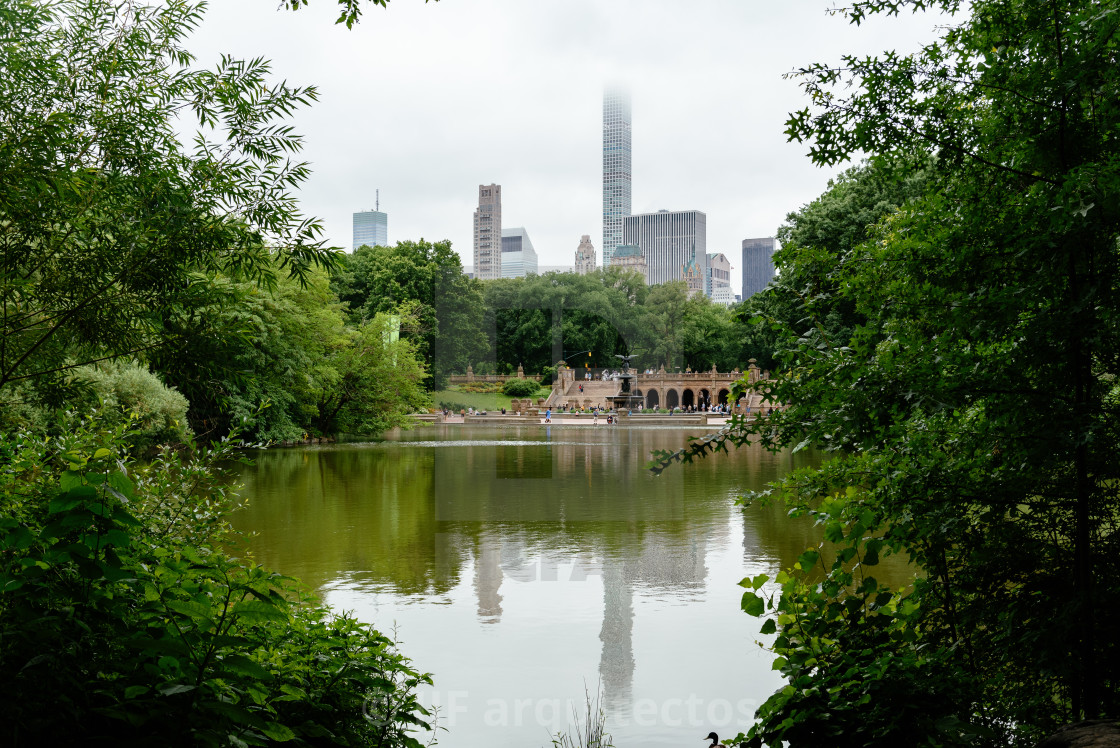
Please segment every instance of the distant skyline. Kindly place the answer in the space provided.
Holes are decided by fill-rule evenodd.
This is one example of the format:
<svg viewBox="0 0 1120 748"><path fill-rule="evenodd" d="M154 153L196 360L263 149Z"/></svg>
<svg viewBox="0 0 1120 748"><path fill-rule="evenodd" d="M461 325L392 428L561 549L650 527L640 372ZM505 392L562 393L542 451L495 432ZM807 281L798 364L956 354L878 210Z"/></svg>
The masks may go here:
<svg viewBox="0 0 1120 748"><path fill-rule="evenodd" d="M873 54L892 48L904 53L933 38L937 17L925 14L871 20L856 28L827 13L834 0L771 3L758 0L701 0L685 5L667 0L569 0L563 3L528 3L523 0L397 0L384 9L367 3L363 19L352 31L334 24L338 6L331 0L315 0L298 12L278 10L276 0L213 1L199 30L186 42L201 66L210 67L221 54L272 59L274 80L319 87L320 100L288 121L307 139L302 155L314 172L299 196L305 213L322 218L329 243L346 249L351 244L352 214L375 207L375 189L380 188L381 209L393 217L392 241L449 239L466 266L473 263L472 219L480 183L502 185L503 224L529 230L542 266L571 264L582 234L592 235L600 259L602 228L602 105L604 89L617 86L629 90L632 108L632 213L698 210L708 215L708 252L739 256L742 239L773 235L787 214L818 196L838 170L819 170L805 158L805 145L784 142L787 115L808 103L795 82L781 77L798 66L837 61L842 53Z"/></svg>

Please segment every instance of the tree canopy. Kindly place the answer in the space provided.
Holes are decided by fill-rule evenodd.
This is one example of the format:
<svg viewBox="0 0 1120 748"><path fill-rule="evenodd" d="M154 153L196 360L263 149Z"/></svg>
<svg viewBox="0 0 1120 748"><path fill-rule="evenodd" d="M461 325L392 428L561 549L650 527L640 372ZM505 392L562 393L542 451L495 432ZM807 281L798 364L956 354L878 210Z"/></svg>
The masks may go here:
<svg viewBox="0 0 1120 748"><path fill-rule="evenodd" d="M737 423L728 434L686 451L686 458L753 437L774 448L820 445L833 455L822 468L794 474L761 499L782 499L820 522L827 540L774 580L746 580L745 610L770 617L762 630L777 633L774 648L789 685L761 706L750 744L832 745L931 744L1029 745L1062 722L1115 714L1120 691L1118 527L1120 327L1118 323L1118 178L1120 7L1115 2L978 0L921 51L807 66L796 73L812 104L790 118L788 132L818 163L833 164L869 152L870 164L841 178L821 199L791 218L779 258L781 277L760 320L773 332L782 376L767 385L773 398L789 406L765 422ZM890 590L874 579L875 565L885 553L905 553L920 574L912 588ZM957 2L857 2L842 12L855 24L870 14L933 7L954 13Z"/></svg>
<svg viewBox="0 0 1120 748"><path fill-rule="evenodd" d="M319 241L320 223L299 213L292 192L309 174L305 163L292 160L302 140L282 119L317 97L316 89L269 82L267 61L225 58L212 70L194 69L181 41L200 21L199 5L179 1L156 7L78 0L62 3L16 3L0 13L4 76L0 84L0 390L21 379L40 378L104 357L141 352L166 343L167 322L211 301L211 276L223 274L270 284L279 272L303 280L314 265L330 266L334 255ZM189 147L184 145L180 129L192 120L198 125Z"/></svg>

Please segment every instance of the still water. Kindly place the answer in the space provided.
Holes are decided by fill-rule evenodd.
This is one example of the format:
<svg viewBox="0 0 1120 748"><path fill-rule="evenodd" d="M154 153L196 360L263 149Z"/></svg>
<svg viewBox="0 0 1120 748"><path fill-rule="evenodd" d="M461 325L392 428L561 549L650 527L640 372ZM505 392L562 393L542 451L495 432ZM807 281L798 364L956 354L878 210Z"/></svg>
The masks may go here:
<svg viewBox="0 0 1120 748"><path fill-rule="evenodd" d="M502 427L428 426L374 442L258 452L241 477L249 507L233 515L236 528L256 535L247 544L257 561L315 587L329 604L391 631L417 667L434 675L435 687L424 692L425 703L438 706L439 744L459 748L548 746L549 735L568 726L573 705L583 714L585 689L600 689L615 746L703 746L709 730L730 737L749 726L755 708L781 684L757 635L759 621L740 612L741 578L790 566L817 538L810 523L788 519L779 507L735 507L734 498L814 459L811 455L771 454L753 446L670 469L656 478L645 469L652 450L677 448L702 429L527 426Z"/></svg>

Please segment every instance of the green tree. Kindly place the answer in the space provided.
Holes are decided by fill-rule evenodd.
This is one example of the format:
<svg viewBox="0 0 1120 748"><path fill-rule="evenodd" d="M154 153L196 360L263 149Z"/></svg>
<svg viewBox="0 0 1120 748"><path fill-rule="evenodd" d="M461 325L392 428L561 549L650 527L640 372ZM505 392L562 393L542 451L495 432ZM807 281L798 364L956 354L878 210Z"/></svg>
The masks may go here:
<svg viewBox="0 0 1120 748"><path fill-rule="evenodd" d="M208 278L217 272L272 283L280 272L302 279L315 264L329 265L333 255L318 242L319 222L300 216L291 191L308 176L306 164L291 160L302 140L281 120L316 97L315 89L268 83L269 63L226 58L213 70L195 70L181 42L200 21L200 5L176 0L158 7L79 0L8 5L0 15L0 64L6 72L0 83L0 390L26 378L42 381L69 368L103 358L138 353L166 343L167 321L211 300ZM198 126L190 147L183 146L182 128L193 121Z"/></svg>
<svg viewBox="0 0 1120 748"><path fill-rule="evenodd" d="M318 404L317 429L321 433L379 434L389 428L406 424L408 414L430 407L430 398L423 388L425 373L414 343L406 339L392 340L392 329L408 328L412 321L408 312L412 307L406 306L394 314L380 313L347 332L347 342L331 355L330 362L336 373L335 379L324 392Z"/></svg>
<svg viewBox="0 0 1120 748"><path fill-rule="evenodd" d="M191 401L191 423L201 433L223 433L233 426L243 424L251 437L266 441L298 440L309 434L361 433L374 434L404 423L404 415L429 406L421 386L426 374L412 340L391 340L390 317L394 317L397 329L416 329L415 301L357 324L347 325L344 306L337 300L324 273L312 271L303 284L282 278L271 291L248 282L225 284L227 300L195 314L190 325L179 332L188 345L158 352L153 361Z"/></svg>
<svg viewBox="0 0 1120 748"><path fill-rule="evenodd" d="M447 241L433 243L421 240L399 242L393 247L361 247L341 260L342 264L332 279L332 284L342 301L349 304L352 321L371 319L379 312L389 313L405 302L418 302L412 326L404 335L415 342L431 378L426 385L438 388L445 385L447 375L455 371L465 371L467 364L483 355L485 340L482 330L482 296L479 284L463 274L460 260Z"/></svg>
<svg viewBox="0 0 1120 748"><path fill-rule="evenodd" d="M863 241L839 225L789 252L782 265L804 275L802 320L785 320L778 353L783 376L766 386L790 408L761 423L736 425L733 442L756 435L772 447L821 444L836 454L824 469L792 476L771 493L820 521L828 541L781 577L774 595L752 581L743 608L776 615L778 665L791 683L762 706L751 743L870 745L892 743L1027 745L1065 721L1116 713L1120 678L1118 561L1120 405L1115 383L1120 367L1117 128L1120 123L1120 9L1115 2L977 0L963 19L917 53L815 65L798 72L814 105L790 118L789 131L819 163L837 163L861 151L890 161L919 152L931 155L919 193L896 175L897 212L885 211ZM912 589L888 590L873 579L881 555L905 551L922 572ZM870 14L931 6L955 12L957 2L857 2L844 12L855 23ZM851 310L839 325L820 315ZM722 444L716 439L690 451L691 456Z"/></svg>

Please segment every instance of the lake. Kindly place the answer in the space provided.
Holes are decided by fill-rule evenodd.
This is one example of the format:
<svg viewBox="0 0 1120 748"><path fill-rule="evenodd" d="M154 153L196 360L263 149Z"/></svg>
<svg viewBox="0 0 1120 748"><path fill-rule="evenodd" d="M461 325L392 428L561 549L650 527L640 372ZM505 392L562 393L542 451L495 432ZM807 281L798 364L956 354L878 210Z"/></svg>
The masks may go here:
<svg viewBox="0 0 1120 748"><path fill-rule="evenodd" d="M255 535L246 543L256 561L315 587L327 603L392 632L418 668L433 673L436 687L424 691L424 702L438 707L440 746L549 746L549 735L569 726L573 706L582 717L586 690L599 690L615 746L702 746L709 730L730 737L749 726L755 708L782 683L757 635L760 621L740 612L741 578L790 566L819 537L809 522L787 518L782 507L736 507L735 498L817 458L812 453L771 454L753 445L653 475L645 468L653 449L675 449L706 430L676 428L530 425L498 427L437 425L394 433L379 441L259 451L241 474L248 506L231 517L236 529Z"/></svg>

